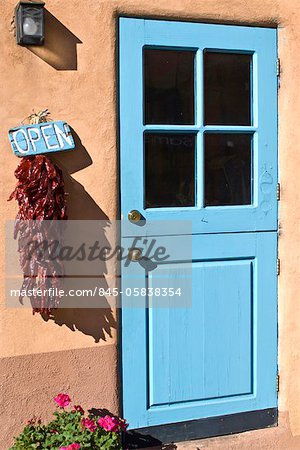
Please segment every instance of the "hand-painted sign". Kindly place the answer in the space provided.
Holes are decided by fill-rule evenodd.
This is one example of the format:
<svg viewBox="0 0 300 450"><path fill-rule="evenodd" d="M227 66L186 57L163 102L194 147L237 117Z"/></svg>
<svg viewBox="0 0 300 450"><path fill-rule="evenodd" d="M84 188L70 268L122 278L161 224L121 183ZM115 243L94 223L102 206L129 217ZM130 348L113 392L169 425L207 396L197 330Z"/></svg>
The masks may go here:
<svg viewBox="0 0 300 450"><path fill-rule="evenodd" d="M51 122L48 122L36 124L26 125L10 129L9 132L9 138L14 153L19 157L30 156L47 153L57 152L74 149L75 147L74 141L69 127L67 123L63 121L55 121Z"/></svg>

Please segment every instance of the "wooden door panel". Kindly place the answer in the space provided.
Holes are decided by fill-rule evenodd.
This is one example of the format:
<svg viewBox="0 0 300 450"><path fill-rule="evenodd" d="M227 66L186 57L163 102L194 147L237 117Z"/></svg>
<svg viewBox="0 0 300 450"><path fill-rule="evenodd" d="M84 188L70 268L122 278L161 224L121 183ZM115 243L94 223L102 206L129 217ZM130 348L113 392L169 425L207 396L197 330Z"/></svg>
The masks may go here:
<svg viewBox="0 0 300 450"><path fill-rule="evenodd" d="M273 232L258 233L243 233L171 237L157 237L157 245L165 245L170 256L169 260L148 272L143 262L133 262L122 277L122 290L138 288L182 287L182 297L152 297L141 295L133 299L125 297L122 315L123 337L123 386L125 413L133 428L225 414L275 407L277 403L276 382L277 335L276 270L277 234ZM190 239L192 239L192 257L185 253L186 262L179 257L184 254L183 248L190 248ZM124 238L123 242L126 247L131 238Z"/></svg>

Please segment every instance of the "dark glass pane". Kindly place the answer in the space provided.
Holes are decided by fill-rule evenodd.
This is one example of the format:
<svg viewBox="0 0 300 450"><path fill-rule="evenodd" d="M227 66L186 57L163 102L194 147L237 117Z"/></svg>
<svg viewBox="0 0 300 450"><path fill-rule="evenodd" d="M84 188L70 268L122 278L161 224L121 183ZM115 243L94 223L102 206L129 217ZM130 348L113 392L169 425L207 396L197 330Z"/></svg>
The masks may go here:
<svg viewBox="0 0 300 450"><path fill-rule="evenodd" d="M146 133L145 136L145 204L146 208L160 207L195 206L195 134Z"/></svg>
<svg viewBox="0 0 300 450"><path fill-rule="evenodd" d="M246 54L222 53L204 52L204 86L205 124L216 125L251 125L251 76L250 72L252 55Z"/></svg>
<svg viewBox="0 0 300 450"><path fill-rule="evenodd" d="M221 134L207 133L204 135L205 155L205 206L233 205L242 205L251 204L251 164L252 142L252 135L248 134Z"/></svg>
<svg viewBox="0 0 300 450"><path fill-rule="evenodd" d="M160 50L144 49L144 70L145 124L194 124L194 61L195 51Z"/></svg>

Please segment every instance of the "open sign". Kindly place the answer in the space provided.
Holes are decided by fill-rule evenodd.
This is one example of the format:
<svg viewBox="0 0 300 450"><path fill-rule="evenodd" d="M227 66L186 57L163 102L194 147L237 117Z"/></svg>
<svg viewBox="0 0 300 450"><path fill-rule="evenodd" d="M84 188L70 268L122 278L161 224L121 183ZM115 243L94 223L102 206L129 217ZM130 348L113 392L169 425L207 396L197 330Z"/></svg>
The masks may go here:
<svg viewBox="0 0 300 450"><path fill-rule="evenodd" d="M52 121L54 122L49 122L31 125L26 125L19 127L13 128L9 130L9 138L14 154L20 157L29 156L40 154L57 152L74 149L75 145L70 129L67 123L63 121Z"/></svg>

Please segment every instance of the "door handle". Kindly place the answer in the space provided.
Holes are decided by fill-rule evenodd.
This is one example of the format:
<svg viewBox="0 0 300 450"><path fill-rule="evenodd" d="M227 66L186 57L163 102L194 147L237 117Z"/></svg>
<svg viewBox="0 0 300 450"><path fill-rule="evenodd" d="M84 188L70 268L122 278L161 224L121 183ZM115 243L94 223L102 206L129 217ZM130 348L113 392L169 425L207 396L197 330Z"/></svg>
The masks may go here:
<svg viewBox="0 0 300 450"><path fill-rule="evenodd" d="M138 248L130 248L128 254L128 256L129 260L134 261L139 261L142 257L142 251Z"/></svg>
<svg viewBox="0 0 300 450"><path fill-rule="evenodd" d="M128 214L128 218L131 222L135 223L140 221L142 217L141 213L137 210L131 210Z"/></svg>

